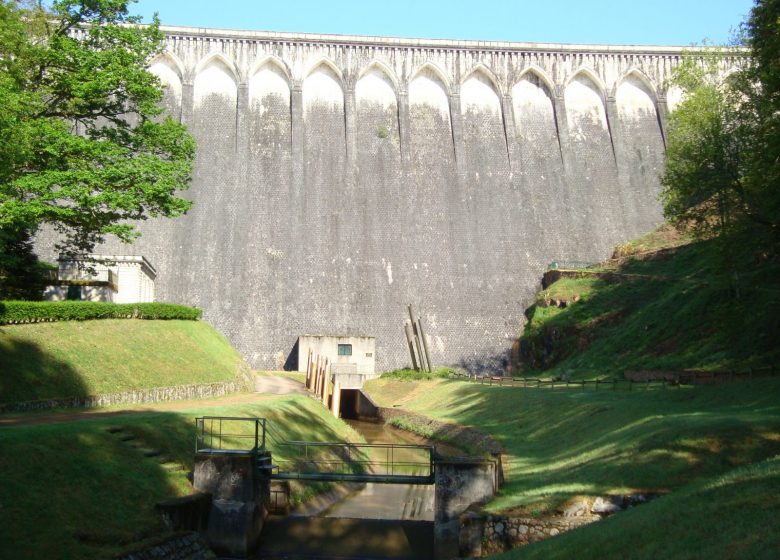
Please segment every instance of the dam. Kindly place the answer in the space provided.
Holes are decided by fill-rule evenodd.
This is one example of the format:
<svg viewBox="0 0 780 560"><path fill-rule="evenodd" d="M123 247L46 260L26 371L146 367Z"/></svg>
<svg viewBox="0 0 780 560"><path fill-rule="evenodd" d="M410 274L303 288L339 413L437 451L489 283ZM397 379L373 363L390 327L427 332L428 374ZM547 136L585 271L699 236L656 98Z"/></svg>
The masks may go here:
<svg viewBox="0 0 780 560"><path fill-rule="evenodd" d="M255 369L291 368L297 337L307 334L376 336L376 364L379 371L409 364L403 325L407 303L415 304L425 321L433 365L461 366L473 370L502 370L546 266L552 261L596 262L609 256L613 246L654 228L661 220L659 175L664 163L666 118L680 95L667 84L683 48L509 43L385 38L163 27L166 49L149 67L166 86L164 105L172 117L186 124L198 143L193 182L185 196L195 203L187 216L173 220L149 220L139 225L142 235L131 248L108 241L102 253L143 255L157 268L157 299L202 307L205 318L228 337Z"/></svg>

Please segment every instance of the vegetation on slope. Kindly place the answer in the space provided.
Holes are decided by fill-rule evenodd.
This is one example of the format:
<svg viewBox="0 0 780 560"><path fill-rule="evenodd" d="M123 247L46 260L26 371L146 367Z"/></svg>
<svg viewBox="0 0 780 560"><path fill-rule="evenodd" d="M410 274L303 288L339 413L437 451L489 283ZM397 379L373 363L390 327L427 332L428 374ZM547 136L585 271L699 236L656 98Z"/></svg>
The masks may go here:
<svg viewBox="0 0 780 560"><path fill-rule="evenodd" d="M705 477L721 475L736 467L752 464L780 453L780 402L776 396L780 383L777 378L712 387L661 388L634 392L585 389L526 389L483 385L451 380L416 382L373 380L366 386L372 398L385 407L400 404L405 408L439 420L474 426L492 435L506 450L508 461L507 482L496 499L487 506L490 511L512 511L520 514L543 515L554 513L578 496L674 491ZM780 496L766 496L767 500L780 507Z"/></svg>
<svg viewBox="0 0 780 560"><path fill-rule="evenodd" d="M780 531L777 523L780 518L780 500L777 496L777 489L780 485L780 455L766 461L738 468L726 474L708 478L637 508L633 508L595 524L562 534L555 538L511 551L495 558L510 559L621 559L652 560L660 558L674 558L680 560L693 560L702 558L759 559L774 560L780 550Z"/></svg>
<svg viewBox="0 0 780 560"><path fill-rule="evenodd" d="M61 322L1 326L0 335L0 402L6 402L120 392L126 390L194 383L225 381L235 378L242 362L238 353L226 339L205 322L176 320L164 321L145 321L134 319L106 319L97 321Z"/></svg>
<svg viewBox="0 0 780 560"><path fill-rule="evenodd" d="M199 415L261 417L269 419L277 433L289 440L333 441L354 439L356 435L348 426L333 417L319 404L305 396L285 396L260 400L254 404L199 408L176 412L133 414L109 417L97 417L75 422L0 428L0 470L3 474L0 490L0 539L3 558L56 558L60 559L107 558L143 539L157 535L162 531L159 515L154 510L154 503L192 492L187 476L192 466L195 417ZM146 449L160 451L159 457L144 457ZM284 459L283 448L274 449L275 456ZM122 432L111 433L118 426ZM129 435L135 439L122 442Z"/></svg>
<svg viewBox="0 0 780 560"><path fill-rule="evenodd" d="M607 275L598 276L584 270L581 277L560 279L538 294L536 303L527 311L529 321L520 340L520 371L522 375L534 375L545 369L545 375L576 378L622 376L625 369L698 369L721 370L761 367L780 362L780 346L775 343L780 327L780 263L768 262L757 263L751 254L742 255L739 265L739 290L735 292L733 275L721 273L717 240L680 244L680 237L667 227L616 250L621 257L594 269Z"/></svg>
<svg viewBox="0 0 780 560"><path fill-rule="evenodd" d="M447 378L451 376L455 373L455 369L444 367L434 368L432 372L424 371L418 371L413 369L405 368L398 369L382 373L381 378L386 379L390 379L410 381L419 380L430 380L440 378Z"/></svg>

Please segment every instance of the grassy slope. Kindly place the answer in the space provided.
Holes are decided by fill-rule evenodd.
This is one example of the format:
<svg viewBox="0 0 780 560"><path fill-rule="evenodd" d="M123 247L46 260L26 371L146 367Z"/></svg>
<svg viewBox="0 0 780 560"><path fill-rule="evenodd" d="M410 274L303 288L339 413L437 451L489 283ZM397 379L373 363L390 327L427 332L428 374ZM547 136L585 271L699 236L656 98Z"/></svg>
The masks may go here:
<svg viewBox="0 0 780 560"><path fill-rule="evenodd" d="M323 407L308 397L286 396L249 405L193 409L177 413L159 413L87 420L71 423L0 428L0 535L0 558L35 558L60 559L107 558L140 539L154 535L161 530L159 517L152 508L156 502L192 492L186 476L192 465L195 415L265 416L286 439L333 441L357 437L347 426L327 413ZM132 432L143 446L161 451L185 469L171 471L120 440L121 436ZM110 434L106 429L112 426L123 426L122 434Z"/></svg>
<svg viewBox="0 0 780 560"><path fill-rule="evenodd" d="M490 511L513 511L535 515L551 513L576 496L596 496L614 493L675 490L705 477L719 475L739 466L751 464L780 453L780 379L761 380L718 387L704 387L626 392L618 391L527 389L479 385L462 381L400 382L381 380L370 381L367 386L372 397L385 407L396 404L434 418L475 426L493 435L505 448L509 456L508 480L500 494L489 506ZM776 507L780 507L780 496L766 496Z"/></svg>
<svg viewBox="0 0 780 560"><path fill-rule="evenodd" d="M124 319L0 326L0 402L10 402L36 399L117 392L131 389L228 380L236 377L241 358L227 340L203 321L156 321Z"/></svg>
<svg viewBox="0 0 780 560"><path fill-rule="evenodd" d="M776 496L780 484L780 455L764 462L739 468L725 475L706 479L643 506L631 509L593 525L569 532L552 539L511 551L496 558L509 559L644 559L673 558L681 560L692 560L704 558L758 559L775 560L780 552L780 499Z"/></svg>
<svg viewBox="0 0 780 560"><path fill-rule="evenodd" d="M780 290L776 285L780 272L775 265L756 266L747 254L740 263L740 297L736 300L729 292L729 279L717 273L718 257L712 242L691 243L680 246L680 238L655 232L623 247L623 251L642 250L676 247L662 258L651 260L628 259L612 269L617 272L655 277L615 283L593 278L563 279L539 294L537 301L561 299L571 300L579 294L580 300L563 308L535 305L529 312L531 318L522 337L542 348L542 334L556 328L558 339L552 344L556 355L552 367L544 371L542 375L567 375L573 378L608 376L621 376L625 369L677 369L690 368L713 369L742 369L780 363L780 346L775 342L780 329ZM526 367L522 375L535 375L539 372Z"/></svg>

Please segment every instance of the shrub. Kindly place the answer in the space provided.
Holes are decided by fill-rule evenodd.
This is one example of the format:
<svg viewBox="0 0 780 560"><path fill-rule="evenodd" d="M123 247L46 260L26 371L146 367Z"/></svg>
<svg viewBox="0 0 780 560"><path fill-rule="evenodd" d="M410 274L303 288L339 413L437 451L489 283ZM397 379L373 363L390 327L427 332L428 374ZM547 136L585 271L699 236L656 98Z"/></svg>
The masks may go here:
<svg viewBox="0 0 780 560"><path fill-rule="evenodd" d="M200 309L181 305L162 303L143 303L119 304L104 302L70 301L56 302L6 301L0 303L0 324L10 324L76 320L134 318L171 320L169 319L195 320L199 319L202 313Z"/></svg>
<svg viewBox="0 0 780 560"><path fill-rule="evenodd" d="M388 372L382 373L381 378L386 379L392 379L404 381L424 380L428 380L440 378L448 378L454 376L455 370L451 368L442 367L436 369L432 372L417 371L410 369L398 369Z"/></svg>

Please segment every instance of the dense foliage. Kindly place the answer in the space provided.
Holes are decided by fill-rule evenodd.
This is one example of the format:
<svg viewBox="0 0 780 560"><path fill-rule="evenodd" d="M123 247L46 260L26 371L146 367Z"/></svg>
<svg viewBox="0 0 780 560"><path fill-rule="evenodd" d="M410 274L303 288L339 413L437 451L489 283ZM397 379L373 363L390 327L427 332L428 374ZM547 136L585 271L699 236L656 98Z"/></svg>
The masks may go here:
<svg viewBox="0 0 780 560"><path fill-rule="evenodd" d="M191 203L175 194L189 185L195 144L182 125L161 116L162 84L147 68L148 61L161 51L163 38L156 21L150 26L138 26L139 20L128 15L128 0L56 0L50 6L18 0L0 0L0 230L23 242L43 224L50 224L62 235L57 250L67 254L88 253L108 234L128 242L137 236L135 221L157 216L176 217L187 211ZM0 262L0 283L18 273ZM12 252L15 246L3 242L0 248L4 254Z"/></svg>
<svg viewBox="0 0 780 560"><path fill-rule="evenodd" d="M52 302L17 301L0 302L0 324L29 323L51 321L130 318L147 319L171 319L194 320L199 319L201 315L201 309L181 305L161 303L145 303L119 304L104 302L70 301Z"/></svg>
<svg viewBox="0 0 780 560"><path fill-rule="evenodd" d="M780 253L780 115L780 0L758 0L745 27L745 36L750 52L729 49L709 50L695 53L676 70L673 81L685 91L685 97L670 119L666 173L663 178L665 212L668 218L689 226L704 237L719 237L729 264L736 252L753 249L759 260L777 260Z"/></svg>

